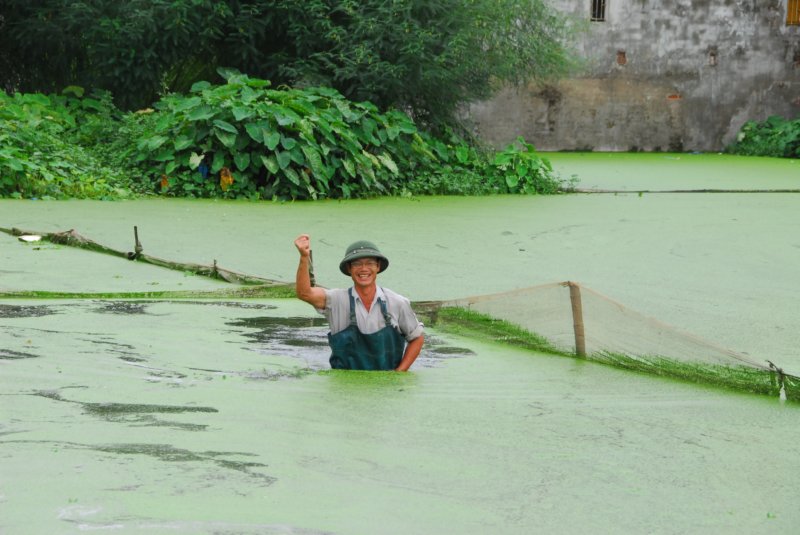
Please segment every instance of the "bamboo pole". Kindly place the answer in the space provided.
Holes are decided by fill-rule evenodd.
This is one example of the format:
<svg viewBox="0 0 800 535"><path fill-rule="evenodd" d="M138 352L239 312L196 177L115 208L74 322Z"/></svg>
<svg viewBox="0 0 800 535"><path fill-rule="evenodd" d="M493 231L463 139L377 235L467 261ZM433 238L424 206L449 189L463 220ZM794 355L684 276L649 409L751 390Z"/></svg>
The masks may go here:
<svg viewBox="0 0 800 535"><path fill-rule="evenodd" d="M586 356L584 327L580 287L577 283L572 282L568 282L570 290L570 296L573 319L573 323L575 340L576 355L582 357Z"/></svg>
<svg viewBox="0 0 800 535"><path fill-rule="evenodd" d="M163 267L221 280L235 284L282 286L288 286L287 283L232 271L218 266L215 260L212 266L199 264L173 261L162 259L145 254L138 236L138 228L134 227L134 235L135 239L134 252L119 251L98 243L79 234L73 229L62 232L39 232L22 230L17 228L0 228L0 232L14 236L31 235L39 235L43 240L58 244L80 248Z"/></svg>

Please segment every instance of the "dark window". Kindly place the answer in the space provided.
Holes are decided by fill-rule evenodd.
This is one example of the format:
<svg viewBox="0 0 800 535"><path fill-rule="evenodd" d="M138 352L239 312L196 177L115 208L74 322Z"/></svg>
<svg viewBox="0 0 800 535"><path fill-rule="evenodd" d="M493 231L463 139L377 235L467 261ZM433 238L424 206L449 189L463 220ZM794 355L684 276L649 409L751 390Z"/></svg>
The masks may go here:
<svg viewBox="0 0 800 535"><path fill-rule="evenodd" d="M800 0L788 0L786 25L800 25Z"/></svg>
<svg viewBox="0 0 800 535"><path fill-rule="evenodd" d="M592 0L591 7L591 21L605 21L606 0ZM794 3L800 2L800 0L796 0Z"/></svg>

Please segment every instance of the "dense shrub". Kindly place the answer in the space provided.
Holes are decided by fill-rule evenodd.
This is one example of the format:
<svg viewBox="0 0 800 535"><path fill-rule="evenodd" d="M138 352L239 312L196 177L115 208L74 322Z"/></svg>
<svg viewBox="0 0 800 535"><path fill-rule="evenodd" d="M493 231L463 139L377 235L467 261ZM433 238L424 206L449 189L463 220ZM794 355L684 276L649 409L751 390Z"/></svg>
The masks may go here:
<svg viewBox="0 0 800 535"><path fill-rule="evenodd" d="M49 96L38 94L17 94L13 98L0 91L0 196L31 198L35 197L54 198L76 197L103 198L117 197L127 194L130 183L127 177L109 168L83 145L95 146L102 136L97 130L99 125L108 123L109 103L101 98L79 98L71 95ZM79 94L79 88L73 88Z"/></svg>
<svg viewBox="0 0 800 535"><path fill-rule="evenodd" d="M419 130L409 116L396 110L381 113L370 103L353 103L331 88L270 90L269 82L228 71L228 84L215 86L206 82L196 83L190 95L171 95L158 102L150 120L152 128L138 141L136 160L143 177L149 176L153 190L172 195L285 199L365 197L383 195L434 193L449 194L520 193L553 193L561 186L548 164L542 161L529 144L513 146L495 156L470 145L451 134L447 143Z"/></svg>
<svg viewBox="0 0 800 535"><path fill-rule="evenodd" d="M39 196L113 197L133 192L177 196L264 199L310 199L432 194L478 195L496 193L556 193L567 186L523 139L497 153L464 140L450 131L441 139L419 130L410 116L395 109L381 114L373 104L351 102L331 88L274 89L265 81L227 70L228 82L221 86L199 81L188 95L172 94L162 99L152 108L124 114L114 108L107 94L86 98L32 94L2 97L0 115L6 121L0 141L0 196L34 197Z"/></svg>
<svg viewBox="0 0 800 535"><path fill-rule="evenodd" d="M727 152L744 155L767 156L791 158L800 158L800 119L789 120L776 116L772 116L763 122L749 121L745 123L737 136L736 142L727 147Z"/></svg>

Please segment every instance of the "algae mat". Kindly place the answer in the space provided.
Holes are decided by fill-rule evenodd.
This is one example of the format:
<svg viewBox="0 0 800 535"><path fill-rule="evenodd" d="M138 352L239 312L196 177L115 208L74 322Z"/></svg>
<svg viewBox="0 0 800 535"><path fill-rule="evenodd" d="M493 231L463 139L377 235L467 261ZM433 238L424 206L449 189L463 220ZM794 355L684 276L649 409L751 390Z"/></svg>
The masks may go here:
<svg viewBox="0 0 800 535"><path fill-rule="evenodd" d="M410 375L326 372L325 327L306 305L293 300L267 301L20 300L0 300L0 533L68 533L78 531L221 533L753 533L792 533L800 521L800 492L795 482L800 434L797 405L643 376L577 360L541 355L431 331L430 343ZM346 245L363 237L378 242L393 264L380 281L416 300L459 298L569 279L578 281L637 310L724 345L800 372L796 269L800 262L800 215L795 194L574 195L551 197L433 198L287 204L169 200L86 202L0 201L0 226L45 231L74 230L121 251L133 249L133 226L137 224L146 253L179 261L210 263L279 280L292 280L297 258L291 242L300 231L313 234L317 279L327 287L346 283L336 268ZM35 290L98 292L218 289L224 284L93 253L27 245L0 234L0 291ZM591 184L604 189L646 189L634 181L656 176L661 187L671 174L652 159L621 174L607 166ZM723 182L735 169L724 166L710 169L703 185ZM776 164L782 181L796 180L787 164ZM748 171L737 179L755 184L763 178Z"/></svg>
<svg viewBox="0 0 800 535"><path fill-rule="evenodd" d="M750 191L791 190L800 191L800 159L768 158L722 154L670 153L595 153L566 152L544 154L551 162L555 171L566 177L577 175L580 179L579 188L588 190L659 191L681 190Z"/></svg>
<svg viewBox="0 0 800 535"><path fill-rule="evenodd" d="M325 328L296 301L14 301L0 306L0 330L5 352L0 361L3 417L0 431L0 531L6 533L69 533L76 532L374 534L443 533L788 533L800 523L800 493L793 468L800 453L797 407L758 397L733 394L619 371L569 358L547 356L433 333L420 366L411 374L317 371L323 366Z"/></svg>
<svg viewBox="0 0 800 535"><path fill-rule="evenodd" d="M336 267L349 242L368 238L378 243L393 263L380 282L416 300L450 299L504 291L563 280L575 280L642 313L758 359L769 359L793 374L800 374L800 329L797 324L797 307L800 297L796 266L800 265L800 196L796 194L732 194L572 195L544 197L436 198L282 204L266 203L155 200L112 203L76 201L60 202L0 201L1 225L44 231L74 229L106 245L125 251L133 248L133 226L137 224L145 253L178 261L210 263L216 259L222 267L285 281L293 280L297 259L292 241L301 231L312 234L317 281L326 287L347 283ZM140 291L220 288L219 283L84 251L41 251L0 234L0 290L32 290L110 292L136 288Z"/></svg>

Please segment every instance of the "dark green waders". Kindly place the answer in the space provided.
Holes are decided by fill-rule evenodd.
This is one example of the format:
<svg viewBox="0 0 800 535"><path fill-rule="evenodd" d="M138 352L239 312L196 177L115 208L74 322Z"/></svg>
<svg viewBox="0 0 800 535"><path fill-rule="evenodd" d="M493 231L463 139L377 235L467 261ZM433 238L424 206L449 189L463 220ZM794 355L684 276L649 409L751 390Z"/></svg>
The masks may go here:
<svg viewBox="0 0 800 535"><path fill-rule="evenodd" d="M349 326L343 330L333 335L328 335L332 353L330 360L331 367L335 369L366 370L394 370L400 364L405 348L405 340L401 333L391 325L391 318L388 313L386 304L383 299L378 299L385 322L385 327L377 332L369 334L362 333L357 327L354 297L352 287L348 292L350 301Z"/></svg>

